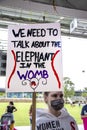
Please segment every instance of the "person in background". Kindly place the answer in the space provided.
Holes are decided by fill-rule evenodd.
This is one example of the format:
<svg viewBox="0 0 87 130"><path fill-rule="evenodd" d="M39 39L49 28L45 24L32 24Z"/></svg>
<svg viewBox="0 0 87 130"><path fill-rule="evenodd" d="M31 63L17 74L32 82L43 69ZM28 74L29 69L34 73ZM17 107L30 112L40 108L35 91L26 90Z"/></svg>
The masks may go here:
<svg viewBox="0 0 87 130"><path fill-rule="evenodd" d="M83 121L84 130L87 130L87 101L83 102L85 103L82 108L81 113L81 118Z"/></svg>
<svg viewBox="0 0 87 130"><path fill-rule="evenodd" d="M86 104L82 107L81 114L81 118L87 117L87 102L85 101L84 103Z"/></svg>
<svg viewBox="0 0 87 130"><path fill-rule="evenodd" d="M67 111L64 107L64 105L63 92L59 91L57 92L44 92L44 100L48 107L48 109L40 109L40 108L36 110L36 129L39 130L78 130L78 128L77 124L75 120Z"/></svg>
<svg viewBox="0 0 87 130"><path fill-rule="evenodd" d="M29 114L30 124L32 124L32 103L29 110Z"/></svg>
<svg viewBox="0 0 87 130"><path fill-rule="evenodd" d="M81 105L81 101L78 102L79 108Z"/></svg>
<svg viewBox="0 0 87 130"><path fill-rule="evenodd" d="M13 112L16 112L17 110L17 109L14 105L13 101L10 101L9 104L6 109L6 113L11 113L13 117L14 120Z"/></svg>
<svg viewBox="0 0 87 130"><path fill-rule="evenodd" d="M7 112L12 113L17 111L17 109L14 105L13 101L10 101L8 107L7 105L6 112L9 113Z"/></svg>
<svg viewBox="0 0 87 130"><path fill-rule="evenodd" d="M15 122L16 121L11 121L10 128L9 130L17 130L14 126Z"/></svg>

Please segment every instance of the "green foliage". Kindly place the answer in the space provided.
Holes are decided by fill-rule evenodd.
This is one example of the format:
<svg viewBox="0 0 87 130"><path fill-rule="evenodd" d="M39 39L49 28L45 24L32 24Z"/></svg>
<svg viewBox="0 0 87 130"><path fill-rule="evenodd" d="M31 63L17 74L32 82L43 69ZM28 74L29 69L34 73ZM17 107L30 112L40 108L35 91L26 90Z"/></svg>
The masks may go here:
<svg viewBox="0 0 87 130"><path fill-rule="evenodd" d="M75 96L74 95L75 93L74 88L74 84L70 79L69 77L64 77L63 82L64 92L64 96L66 99L67 101L67 97Z"/></svg>
<svg viewBox="0 0 87 130"><path fill-rule="evenodd" d="M87 92L82 92L82 96L85 97L87 97Z"/></svg>
<svg viewBox="0 0 87 130"><path fill-rule="evenodd" d="M82 96L87 98L87 87L85 87L82 93Z"/></svg>
<svg viewBox="0 0 87 130"><path fill-rule="evenodd" d="M0 92L0 97L5 97L5 93L4 92Z"/></svg>

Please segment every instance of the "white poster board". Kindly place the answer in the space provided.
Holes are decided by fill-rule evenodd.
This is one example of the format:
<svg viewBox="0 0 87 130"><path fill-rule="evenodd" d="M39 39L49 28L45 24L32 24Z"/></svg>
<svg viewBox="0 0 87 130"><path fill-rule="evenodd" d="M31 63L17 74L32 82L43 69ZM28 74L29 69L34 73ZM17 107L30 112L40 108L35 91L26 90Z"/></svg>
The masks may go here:
<svg viewBox="0 0 87 130"><path fill-rule="evenodd" d="M6 91L9 92L35 92L54 91L60 91L63 89L62 84L62 78L63 80L62 71L62 57L61 48L62 44L61 43L60 24L58 23L49 23L45 24L39 24L19 25L10 25L8 29L8 41L7 60L6 80Z"/></svg>

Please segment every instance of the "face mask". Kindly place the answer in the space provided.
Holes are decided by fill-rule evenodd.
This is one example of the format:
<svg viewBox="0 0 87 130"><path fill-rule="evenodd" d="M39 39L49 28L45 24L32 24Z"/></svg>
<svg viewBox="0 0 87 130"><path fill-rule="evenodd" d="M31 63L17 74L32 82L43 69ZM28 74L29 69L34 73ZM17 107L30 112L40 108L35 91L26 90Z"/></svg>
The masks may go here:
<svg viewBox="0 0 87 130"><path fill-rule="evenodd" d="M57 111L58 110L62 109L64 105L64 100L62 99L59 99L51 101L51 105L53 109Z"/></svg>

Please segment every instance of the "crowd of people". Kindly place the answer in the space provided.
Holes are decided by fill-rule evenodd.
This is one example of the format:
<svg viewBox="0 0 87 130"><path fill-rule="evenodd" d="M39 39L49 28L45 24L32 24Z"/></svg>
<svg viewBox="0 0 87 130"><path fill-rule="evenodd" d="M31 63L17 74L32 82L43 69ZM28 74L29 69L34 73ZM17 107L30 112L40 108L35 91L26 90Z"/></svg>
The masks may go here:
<svg viewBox="0 0 87 130"><path fill-rule="evenodd" d="M44 92L44 101L47 105L47 108L46 109L40 108L36 109L36 130L45 130L43 129L48 130L78 130L78 126L77 123L73 117L69 114L67 110L64 106L64 96L62 91L55 92L55 91L53 92ZM14 126L14 117L13 113L17 111L17 109L14 105L14 102L12 101L10 101L6 108L5 113L10 113L12 116L12 123L11 127L15 129ZM81 117L82 119L86 117L87 117L87 102L85 102L85 106L84 104L81 111ZM32 112L33 106L32 103L29 109L29 113L30 125L32 125ZM81 105L80 103L79 107Z"/></svg>
<svg viewBox="0 0 87 130"><path fill-rule="evenodd" d="M69 114L67 110L64 106L64 96L62 91L55 92L55 91L53 92L44 92L44 101L47 105L47 108L46 109L41 108L37 108L36 111L36 130L78 130L78 126L76 120ZM6 108L5 113L10 113L12 117L12 122L13 120L11 127L14 127L14 117L13 113L17 111L17 109L14 105L13 101L10 101ZM87 102L85 102L85 106L84 104L81 111L81 118L84 119L82 118L87 118ZM33 106L32 103L29 109L29 117L30 123L32 126L32 115L33 113L32 112Z"/></svg>

